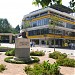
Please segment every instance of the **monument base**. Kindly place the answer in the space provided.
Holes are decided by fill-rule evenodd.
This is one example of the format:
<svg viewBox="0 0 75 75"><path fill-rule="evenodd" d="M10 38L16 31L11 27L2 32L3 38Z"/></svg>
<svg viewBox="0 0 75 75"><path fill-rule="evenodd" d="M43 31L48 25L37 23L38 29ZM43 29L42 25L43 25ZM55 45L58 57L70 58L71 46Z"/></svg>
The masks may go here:
<svg viewBox="0 0 75 75"><path fill-rule="evenodd" d="M20 58L14 57L14 60L17 61L30 61L32 59L30 58Z"/></svg>
<svg viewBox="0 0 75 75"><path fill-rule="evenodd" d="M16 38L15 41L15 56L14 60L19 61L20 60L29 61L30 59L30 40L26 38Z"/></svg>
<svg viewBox="0 0 75 75"><path fill-rule="evenodd" d="M30 60L30 48L16 48L15 53L14 61L15 60L25 60L26 61Z"/></svg>

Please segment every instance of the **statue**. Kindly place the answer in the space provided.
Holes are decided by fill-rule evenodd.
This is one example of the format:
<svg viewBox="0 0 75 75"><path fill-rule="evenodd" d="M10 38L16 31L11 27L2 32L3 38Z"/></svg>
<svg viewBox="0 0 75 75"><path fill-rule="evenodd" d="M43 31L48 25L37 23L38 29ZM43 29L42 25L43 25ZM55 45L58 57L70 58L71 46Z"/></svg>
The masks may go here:
<svg viewBox="0 0 75 75"><path fill-rule="evenodd" d="M18 60L22 60L29 61L30 59L30 40L27 38L26 33L25 31L21 33L21 37L20 38L16 38L15 41L15 49L16 47L15 52L15 58L13 59Z"/></svg>
<svg viewBox="0 0 75 75"><path fill-rule="evenodd" d="M27 32L22 32L22 38L27 38L26 33Z"/></svg>

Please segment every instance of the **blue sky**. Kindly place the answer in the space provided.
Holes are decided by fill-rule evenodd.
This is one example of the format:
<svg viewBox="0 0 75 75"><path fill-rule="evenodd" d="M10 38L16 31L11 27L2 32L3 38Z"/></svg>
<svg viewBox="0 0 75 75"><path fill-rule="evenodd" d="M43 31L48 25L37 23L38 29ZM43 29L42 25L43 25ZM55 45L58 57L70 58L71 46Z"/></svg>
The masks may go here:
<svg viewBox="0 0 75 75"><path fill-rule="evenodd" d="M16 27L18 24L21 25L22 19L24 15L28 14L28 13L38 9L41 8L33 5L32 6L32 1L34 0L0 0L0 18L7 18L9 22L12 26L12 27ZM67 3L71 0L63 0L62 3L63 1L63 5L69 6L69 3Z"/></svg>

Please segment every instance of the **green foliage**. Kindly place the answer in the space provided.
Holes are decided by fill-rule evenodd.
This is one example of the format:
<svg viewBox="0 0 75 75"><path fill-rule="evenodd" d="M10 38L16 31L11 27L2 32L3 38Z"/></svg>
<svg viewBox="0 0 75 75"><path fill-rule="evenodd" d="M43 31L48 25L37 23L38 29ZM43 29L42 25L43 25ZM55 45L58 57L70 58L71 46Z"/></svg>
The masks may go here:
<svg viewBox="0 0 75 75"><path fill-rule="evenodd" d="M30 57L34 60L31 62L29 63L35 63L40 61L41 60L37 57Z"/></svg>
<svg viewBox="0 0 75 75"><path fill-rule="evenodd" d="M16 34L20 33L20 28L18 24L15 28L12 28L12 33Z"/></svg>
<svg viewBox="0 0 75 75"><path fill-rule="evenodd" d="M9 47L6 47L0 46L0 49L7 49Z"/></svg>
<svg viewBox="0 0 75 75"><path fill-rule="evenodd" d="M35 6L39 5L37 6L42 5L40 6L45 7L55 4L60 4L58 5L62 4L62 0L33 0L32 4L37 5Z"/></svg>
<svg viewBox="0 0 75 75"><path fill-rule="evenodd" d="M18 64L29 64L36 63L40 61L38 57L31 57L33 60L30 59L29 61L20 60L16 61L17 60L13 60L12 61L13 57L8 57L4 59L5 62Z"/></svg>
<svg viewBox="0 0 75 75"><path fill-rule="evenodd" d="M25 20L24 25L21 25L21 29L24 29L30 27L30 21L26 21Z"/></svg>
<svg viewBox="0 0 75 75"><path fill-rule="evenodd" d="M20 28L18 24L16 27L17 28L13 28L10 24L7 19L0 18L0 33L12 33L16 34L20 32Z"/></svg>
<svg viewBox="0 0 75 75"><path fill-rule="evenodd" d="M55 59L57 59L62 58L62 59L67 57L67 54L63 53L63 55L61 52L55 51L54 52L49 54L49 57Z"/></svg>
<svg viewBox="0 0 75 75"><path fill-rule="evenodd" d="M20 33L20 28L18 24L15 29L17 33Z"/></svg>
<svg viewBox="0 0 75 75"><path fill-rule="evenodd" d="M14 56L15 54L15 49L10 50L6 51L5 55L10 56Z"/></svg>
<svg viewBox="0 0 75 75"><path fill-rule="evenodd" d="M72 0L68 3L70 3L70 7L74 10L75 13L75 1L73 0Z"/></svg>
<svg viewBox="0 0 75 75"><path fill-rule="evenodd" d="M24 68L24 70L27 74L28 75L59 75L59 67L57 63L52 64L48 63L48 60L47 62L45 61L41 64L34 64L34 66L33 67L27 66Z"/></svg>
<svg viewBox="0 0 75 75"><path fill-rule="evenodd" d="M2 19L1 17L0 22L0 33L11 33L12 29L12 27L9 23L7 19Z"/></svg>
<svg viewBox="0 0 75 75"><path fill-rule="evenodd" d="M63 58L65 59L59 59L56 61L59 65L64 66L71 67L75 67L75 60L73 59L67 58Z"/></svg>
<svg viewBox="0 0 75 75"><path fill-rule="evenodd" d="M63 54L60 52L56 51L54 52L49 54L49 57L52 58L57 59L56 62L61 66L62 66L75 67L75 60L73 59L67 58L67 54L63 53Z"/></svg>
<svg viewBox="0 0 75 75"><path fill-rule="evenodd" d="M30 66L26 66L24 69L24 71L28 74L30 70L31 73L32 69ZM32 73L32 75L33 75L33 74Z"/></svg>
<svg viewBox="0 0 75 75"><path fill-rule="evenodd" d="M0 72L4 71L6 68L5 69L6 66L2 64L0 64Z"/></svg>
<svg viewBox="0 0 75 75"><path fill-rule="evenodd" d="M44 56L46 54L42 51L33 51L29 53L31 54L29 55L34 56Z"/></svg>
<svg viewBox="0 0 75 75"><path fill-rule="evenodd" d="M12 63L11 62L11 60L9 60L14 58L12 57L8 57L3 60L6 62Z"/></svg>
<svg viewBox="0 0 75 75"><path fill-rule="evenodd" d="M62 5L62 0L33 0L32 4L36 5L34 6L39 6L40 5L44 8L48 6L57 5ZM70 3L69 7L70 5L70 8L74 10L75 13L75 1L74 0L70 0L69 5Z"/></svg>

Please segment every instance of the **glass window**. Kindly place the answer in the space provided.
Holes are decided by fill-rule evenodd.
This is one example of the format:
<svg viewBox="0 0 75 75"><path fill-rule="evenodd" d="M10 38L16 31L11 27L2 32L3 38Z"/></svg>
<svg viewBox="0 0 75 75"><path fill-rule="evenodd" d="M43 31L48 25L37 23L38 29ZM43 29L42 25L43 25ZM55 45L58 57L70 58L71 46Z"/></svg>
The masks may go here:
<svg viewBox="0 0 75 75"><path fill-rule="evenodd" d="M48 14L48 11L42 13L40 13L40 16L43 16Z"/></svg>
<svg viewBox="0 0 75 75"><path fill-rule="evenodd" d="M30 20L30 17L27 17L24 19L29 20Z"/></svg>
<svg viewBox="0 0 75 75"><path fill-rule="evenodd" d="M49 21L49 18L43 18L45 19L38 20L30 23L30 24L32 27L44 25L48 25Z"/></svg>
<svg viewBox="0 0 75 75"><path fill-rule="evenodd" d="M37 23L35 22L33 22L33 27L36 27L37 25Z"/></svg>
<svg viewBox="0 0 75 75"><path fill-rule="evenodd" d="M66 28L75 29L75 25L67 23L66 24Z"/></svg>

